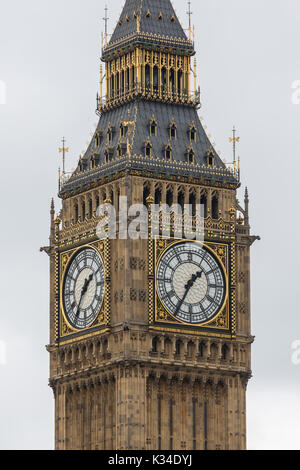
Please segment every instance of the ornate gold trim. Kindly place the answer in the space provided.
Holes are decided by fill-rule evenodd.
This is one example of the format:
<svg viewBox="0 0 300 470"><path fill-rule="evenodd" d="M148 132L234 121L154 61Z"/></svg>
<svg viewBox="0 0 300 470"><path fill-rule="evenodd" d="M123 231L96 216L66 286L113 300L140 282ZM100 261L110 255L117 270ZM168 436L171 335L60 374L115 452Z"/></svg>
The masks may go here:
<svg viewBox="0 0 300 470"><path fill-rule="evenodd" d="M149 239L149 324L151 328L159 329L163 325L168 325L171 332L174 325L177 332L181 325L191 329L191 334L195 334L195 329L199 330L208 329L221 330L227 337L235 327L235 302L234 298L230 298L230 287L234 286L235 280L235 269L232 270L231 264L229 260L229 243L205 241L204 246L215 256L223 270L226 284L226 294L222 306L216 316L207 322L199 324L192 324L184 322L174 317L162 303L157 292L157 283L156 279L157 267L162 256L170 247L185 242L189 242L200 243L196 241L184 239L179 240L169 239L160 239L153 241ZM230 319L230 306L231 308L231 322ZM231 282L229 286L229 274ZM152 266L155 268L153 273ZM163 327L166 332L165 326Z"/></svg>
<svg viewBox="0 0 300 470"><path fill-rule="evenodd" d="M110 325L110 265L109 261L110 257L110 245L109 240L99 240L90 244L86 243L66 251L61 251L58 253L57 260L60 270L60 274L57 280L57 286L59 301L59 307L57 310L57 327L60 327L56 337L58 340L63 341L71 335L78 335L80 338L85 337L87 332L97 327L106 327L106 332ZM105 276L104 295L99 312L92 325L85 329L80 330L73 327L69 322L66 314L64 310L63 299L63 290L62 288L66 273L71 262L78 252L85 248L94 249L102 259ZM91 335L95 334L99 334L98 330L96 333L91 333Z"/></svg>

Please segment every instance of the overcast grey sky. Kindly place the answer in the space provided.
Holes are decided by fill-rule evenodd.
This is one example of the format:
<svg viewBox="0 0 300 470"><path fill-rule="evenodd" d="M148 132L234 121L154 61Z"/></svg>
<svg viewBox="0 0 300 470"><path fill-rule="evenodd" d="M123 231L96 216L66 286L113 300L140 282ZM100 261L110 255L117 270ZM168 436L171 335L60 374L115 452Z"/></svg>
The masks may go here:
<svg viewBox="0 0 300 470"><path fill-rule="evenodd" d="M105 2L98 0L0 0L0 79L7 85L7 103L0 106L0 183L1 199L0 340L7 344L7 364L0 367L0 449L53 449L53 397L48 385L48 355L44 347L48 342L48 258L39 252L39 246L47 244L50 200L57 192L58 147L64 134L70 147L68 169L74 167L79 155L84 149L97 120L94 110L98 79L100 40ZM299 293L299 233L300 105L291 104L292 83L300 78L300 0L193 0L192 5L196 34L198 78L202 93L202 108L199 113L223 158L231 159L231 148L228 140L234 123L241 139L238 150L242 166L242 182L249 187L252 231L262 237L252 248L252 326L256 339L253 349L253 376L248 389L248 448L253 449L300 449L300 366L293 365L291 359L291 343L300 338ZM115 25L124 2L109 0L110 32ZM174 5L182 22L187 25L187 2L175 0Z"/></svg>

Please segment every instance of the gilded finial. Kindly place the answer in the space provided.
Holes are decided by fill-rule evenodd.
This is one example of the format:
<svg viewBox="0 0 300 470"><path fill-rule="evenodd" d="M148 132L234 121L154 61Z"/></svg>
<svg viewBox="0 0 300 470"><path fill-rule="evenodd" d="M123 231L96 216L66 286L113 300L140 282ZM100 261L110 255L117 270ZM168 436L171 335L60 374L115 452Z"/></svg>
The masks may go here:
<svg viewBox="0 0 300 470"><path fill-rule="evenodd" d="M108 19L109 21L108 14L108 8L106 4L105 6L105 17L103 19L105 25L105 29L104 40L105 48L107 45L108 29Z"/></svg>
<svg viewBox="0 0 300 470"><path fill-rule="evenodd" d="M62 178L62 183L64 183L65 175L65 154L69 152L69 148L65 146L66 141L64 137L63 136L62 141L63 146L60 148L59 149L59 153L62 153L63 155L63 161Z"/></svg>
<svg viewBox="0 0 300 470"><path fill-rule="evenodd" d="M58 215L54 221L55 226L56 224L57 229L58 229L61 222L61 219Z"/></svg>
<svg viewBox="0 0 300 470"><path fill-rule="evenodd" d="M188 10L187 14L189 18L189 40L191 40L192 31L191 22L191 17L193 13L192 14L191 7L191 1L188 1Z"/></svg>
<svg viewBox="0 0 300 470"><path fill-rule="evenodd" d="M233 137L230 137L229 140L230 143L233 143L233 161L234 171L236 168L236 143L240 141L240 137L236 137L236 130L234 125L232 130L233 134Z"/></svg>
<svg viewBox="0 0 300 470"><path fill-rule="evenodd" d="M154 204L154 197L151 195L150 195L146 198L146 202L148 206L152 204Z"/></svg>
<svg viewBox="0 0 300 470"><path fill-rule="evenodd" d="M240 213L239 216L237 220L238 225L242 225L244 221L243 217L242 217Z"/></svg>

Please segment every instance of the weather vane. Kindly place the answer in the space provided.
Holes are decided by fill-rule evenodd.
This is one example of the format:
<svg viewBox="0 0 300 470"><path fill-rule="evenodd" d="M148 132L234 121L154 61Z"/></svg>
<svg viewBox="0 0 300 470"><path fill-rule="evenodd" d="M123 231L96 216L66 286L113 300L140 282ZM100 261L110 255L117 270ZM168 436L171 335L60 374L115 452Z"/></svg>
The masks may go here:
<svg viewBox="0 0 300 470"><path fill-rule="evenodd" d="M233 160L234 170L236 166L236 143L239 142L240 142L240 137L236 137L236 130L234 125L232 132L233 132L233 137L230 137L229 140L230 143L233 143Z"/></svg>
<svg viewBox="0 0 300 470"><path fill-rule="evenodd" d="M64 184L65 174L65 155L68 151L69 153L69 148L65 147L66 140L63 136L62 142L63 146L62 148L59 148L59 153L62 153L63 155L63 163L62 176L62 180Z"/></svg>

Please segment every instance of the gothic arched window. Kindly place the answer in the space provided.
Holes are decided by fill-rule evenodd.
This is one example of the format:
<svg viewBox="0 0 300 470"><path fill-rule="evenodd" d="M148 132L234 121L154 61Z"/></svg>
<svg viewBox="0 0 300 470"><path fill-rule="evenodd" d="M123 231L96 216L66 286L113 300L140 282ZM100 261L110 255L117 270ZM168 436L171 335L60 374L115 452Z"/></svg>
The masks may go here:
<svg viewBox="0 0 300 470"><path fill-rule="evenodd" d="M212 198L212 217L213 219L217 219L219 218L218 205L218 198L215 194Z"/></svg>
<svg viewBox="0 0 300 470"><path fill-rule="evenodd" d="M167 71L165 67L163 67L161 71L161 75L162 85L163 90L166 91L167 89Z"/></svg>
<svg viewBox="0 0 300 470"><path fill-rule="evenodd" d="M122 123L120 126L120 135L121 137L125 137L127 135L128 127L126 126Z"/></svg>
<svg viewBox="0 0 300 470"><path fill-rule="evenodd" d="M181 94L182 90L183 86L182 88L182 82L183 72L180 70L178 70L177 82L178 84L178 94Z"/></svg>
<svg viewBox="0 0 300 470"><path fill-rule="evenodd" d="M202 357L204 356L205 347L205 343L204 342L200 342L199 345L199 356Z"/></svg>
<svg viewBox="0 0 300 470"><path fill-rule="evenodd" d="M174 91L175 85L175 73L174 69L171 69L170 72L170 87L172 92Z"/></svg>
<svg viewBox="0 0 300 470"><path fill-rule="evenodd" d="M151 154L152 146L150 142L146 142L145 145L145 156L150 158L151 156Z"/></svg>
<svg viewBox="0 0 300 470"><path fill-rule="evenodd" d="M189 197L189 202L191 215L194 216L196 215L196 197L194 193L191 193Z"/></svg>
<svg viewBox="0 0 300 470"><path fill-rule="evenodd" d="M206 152L207 166L212 167L214 166L214 153L211 149Z"/></svg>
<svg viewBox="0 0 300 470"><path fill-rule="evenodd" d="M147 64L145 68L145 87L148 88L150 87L150 66Z"/></svg>
<svg viewBox="0 0 300 470"><path fill-rule="evenodd" d="M153 71L153 87L156 92L158 89L158 79L159 81L158 77L159 77L158 71L158 67L156 66L154 66Z"/></svg>
<svg viewBox="0 0 300 470"><path fill-rule="evenodd" d="M178 203L182 209L183 212L184 209L185 197L183 192L181 189L178 193Z"/></svg>
<svg viewBox="0 0 300 470"><path fill-rule="evenodd" d="M74 211L75 221L76 222L78 222L79 216L78 203L75 203Z"/></svg>
<svg viewBox="0 0 300 470"><path fill-rule="evenodd" d="M196 128L194 124L193 123L190 127L189 131L190 137L190 141L192 142L196 142L197 132Z"/></svg>
<svg viewBox="0 0 300 470"><path fill-rule="evenodd" d="M222 359L225 360L227 359L228 353L229 350L227 345L225 343L222 347Z"/></svg>
<svg viewBox="0 0 300 470"><path fill-rule="evenodd" d="M162 201L162 193L160 188L158 188L160 187L156 188L155 193L155 204L159 205Z"/></svg>
<svg viewBox="0 0 300 470"><path fill-rule="evenodd" d="M120 144L117 146L117 156L120 158L122 155L122 148Z"/></svg>
<svg viewBox="0 0 300 470"><path fill-rule="evenodd" d="M175 123L171 121L169 129L170 133L170 139L176 139L177 137L177 127Z"/></svg>
<svg viewBox="0 0 300 470"><path fill-rule="evenodd" d="M150 136L156 136L157 134L157 123L154 117L153 116L150 120L150 124L149 122L150 128Z"/></svg>
<svg viewBox="0 0 300 470"><path fill-rule="evenodd" d="M95 138L95 146L96 148L100 146L101 142L101 136L99 132L97 132Z"/></svg>
<svg viewBox="0 0 300 470"><path fill-rule="evenodd" d="M195 158L194 150L191 148L190 147L187 151L187 162L190 164L194 164L194 156Z"/></svg>
<svg viewBox="0 0 300 470"><path fill-rule="evenodd" d="M81 207L82 209L82 220L85 220L86 216L86 205L84 200L83 199Z"/></svg>
<svg viewBox="0 0 300 470"><path fill-rule="evenodd" d="M177 340L176 343L175 347L176 355L180 355L181 353L181 346L182 344L180 340Z"/></svg>
<svg viewBox="0 0 300 470"><path fill-rule="evenodd" d="M166 203L168 206L172 206L173 202L173 194L172 190L169 189L166 194Z"/></svg>
<svg viewBox="0 0 300 470"><path fill-rule="evenodd" d="M147 206L147 199L150 194L150 189L148 185L145 185L143 189L143 202L144 206Z"/></svg>
<svg viewBox="0 0 300 470"><path fill-rule="evenodd" d="M201 217L206 218L207 218L207 198L205 194L204 193L201 197L200 201L201 207Z"/></svg>
<svg viewBox="0 0 300 470"><path fill-rule="evenodd" d="M110 145L112 143L113 137L113 128L111 127L109 127L107 131L107 141Z"/></svg>
<svg viewBox="0 0 300 470"><path fill-rule="evenodd" d="M158 340L155 336L155 338L153 338L152 343L152 351L153 353L157 353Z"/></svg>
<svg viewBox="0 0 300 470"><path fill-rule="evenodd" d="M170 161L172 160L172 147L168 144L167 146L166 144L165 151L165 160Z"/></svg>

